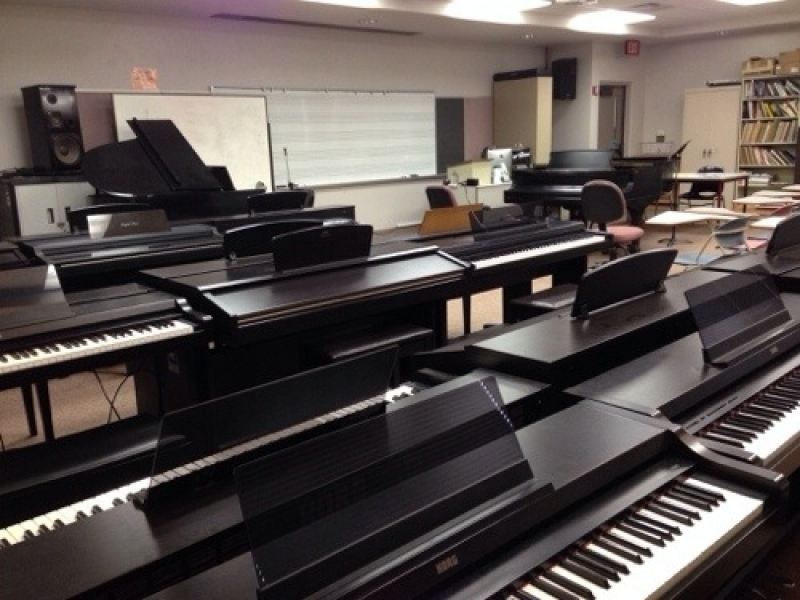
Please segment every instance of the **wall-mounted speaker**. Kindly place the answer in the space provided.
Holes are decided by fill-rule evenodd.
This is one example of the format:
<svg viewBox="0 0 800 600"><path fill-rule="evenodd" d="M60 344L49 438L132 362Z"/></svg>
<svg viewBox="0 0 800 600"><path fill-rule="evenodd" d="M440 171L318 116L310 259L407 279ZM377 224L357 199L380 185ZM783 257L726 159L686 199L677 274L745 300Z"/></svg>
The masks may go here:
<svg viewBox="0 0 800 600"><path fill-rule="evenodd" d="M577 58L564 58L553 60L552 64L553 92L553 98L557 100L573 100L576 96L577 70Z"/></svg>
<svg viewBox="0 0 800 600"><path fill-rule="evenodd" d="M36 85L22 88L23 100L31 147L34 169L47 172L73 171L80 169L84 151L79 118L75 86L65 85Z"/></svg>

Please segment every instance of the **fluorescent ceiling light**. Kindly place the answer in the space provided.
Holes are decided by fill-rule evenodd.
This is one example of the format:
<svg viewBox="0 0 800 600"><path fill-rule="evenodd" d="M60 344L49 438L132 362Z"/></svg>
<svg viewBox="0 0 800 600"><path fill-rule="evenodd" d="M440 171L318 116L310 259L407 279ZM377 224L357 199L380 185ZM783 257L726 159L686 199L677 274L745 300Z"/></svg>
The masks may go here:
<svg viewBox="0 0 800 600"><path fill-rule="evenodd" d="M524 20L521 12L551 6L550 0L496 0L489 2L482 0L451 0L443 10L445 16L458 19L507 24L523 24Z"/></svg>
<svg viewBox="0 0 800 600"><path fill-rule="evenodd" d="M750 6L771 3L784 1L782 0L717 0L719 1L731 4L742 6Z"/></svg>
<svg viewBox="0 0 800 600"><path fill-rule="evenodd" d="M627 25L654 20L656 16L628 11L608 10L597 11L581 14L570 19L567 25L569 29L585 32L595 33L618 34L628 34Z"/></svg>

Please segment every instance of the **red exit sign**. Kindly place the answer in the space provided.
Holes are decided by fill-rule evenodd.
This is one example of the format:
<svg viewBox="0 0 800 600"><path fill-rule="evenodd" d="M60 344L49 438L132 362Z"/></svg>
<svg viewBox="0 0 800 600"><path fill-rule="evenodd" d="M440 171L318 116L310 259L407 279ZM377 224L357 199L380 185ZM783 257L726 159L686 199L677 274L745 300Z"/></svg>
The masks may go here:
<svg viewBox="0 0 800 600"><path fill-rule="evenodd" d="M624 43L624 51L625 55L639 55L640 53L641 45L639 40L626 40Z"/></svg>

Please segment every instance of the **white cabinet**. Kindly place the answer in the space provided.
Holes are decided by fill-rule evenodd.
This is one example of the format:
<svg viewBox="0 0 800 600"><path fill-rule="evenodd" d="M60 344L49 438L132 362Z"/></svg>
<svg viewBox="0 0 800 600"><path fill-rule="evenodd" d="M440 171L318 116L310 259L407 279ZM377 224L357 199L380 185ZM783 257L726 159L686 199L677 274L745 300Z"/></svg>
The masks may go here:
<svg viewBox="0 0 800 600"><path fill-rule="evenodd" d="M682 154L680 169L683 172L696 172L701 166L718 166L729 172L736 171L737 159L738 126L740 115L740 87L712 87L686 90L684 96L683 129L682 142L691 140Z"/></svg>
<svg viewBox="0 0 800 600"><path fill-rule="evenodd" d="M19 235L26 236L70 231L66 220L66 208L78 208L89 204L89 196L94 193L94 188L86 182L53 182L44 183L18 184L14 186L14 194L19 231Z"/></svg>

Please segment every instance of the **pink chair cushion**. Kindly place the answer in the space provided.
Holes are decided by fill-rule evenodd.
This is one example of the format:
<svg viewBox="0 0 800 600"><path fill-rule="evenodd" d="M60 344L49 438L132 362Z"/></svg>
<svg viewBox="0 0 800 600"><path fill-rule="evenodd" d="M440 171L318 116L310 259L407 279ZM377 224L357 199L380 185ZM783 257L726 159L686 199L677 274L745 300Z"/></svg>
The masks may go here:
<svg viewBox="0 0 800 600"><path fill-rule="evenodd" d="M629 243L640 239L644 233L643 229L635 226L617 225L607 227L608 232L613 235L615 243Z"/></svg>

